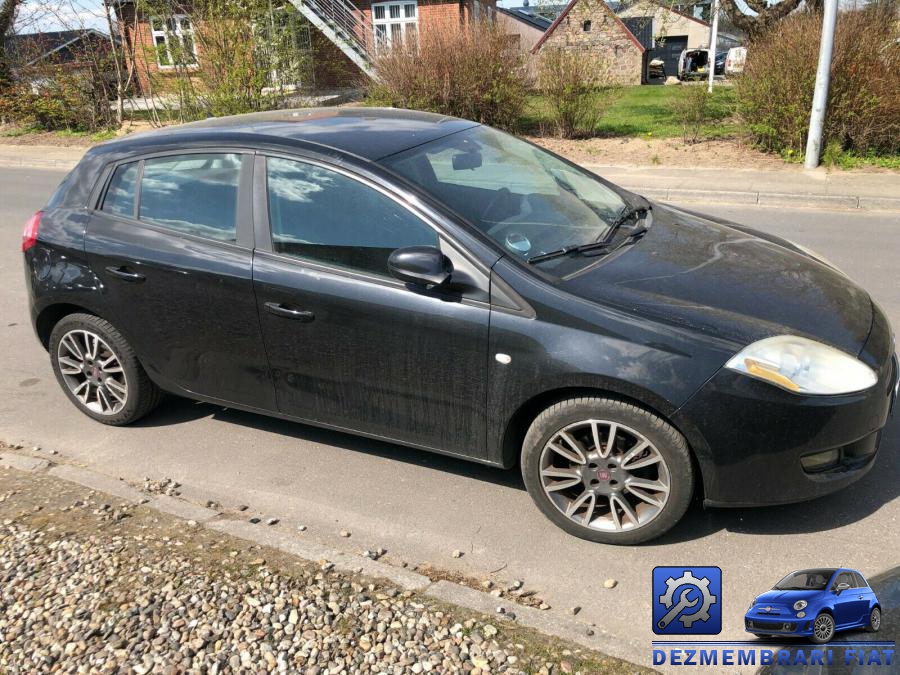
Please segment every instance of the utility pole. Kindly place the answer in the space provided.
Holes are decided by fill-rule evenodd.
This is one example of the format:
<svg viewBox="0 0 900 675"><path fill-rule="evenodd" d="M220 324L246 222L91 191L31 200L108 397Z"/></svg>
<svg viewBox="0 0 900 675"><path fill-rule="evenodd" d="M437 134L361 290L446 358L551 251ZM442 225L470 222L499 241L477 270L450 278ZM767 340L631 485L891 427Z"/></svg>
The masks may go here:
<svg viewBox="0 0 900 675"><path fill-rule="evenodd" d="M715 72L715 65L716 49L718 37L719 5L719 0L712 0L712 10L709 44L708 66L709 70L708 89L708 93L712 94Z"/></svg>
<svg viewBox="0 0 900 675"><path fill-rule="evenodd" d="M806 169L813 169L818 166L821 151L824 120L826 110L830 78L830 70L832 58L838 0L825 0L821 42L810 121L804 164Z"/></svg>

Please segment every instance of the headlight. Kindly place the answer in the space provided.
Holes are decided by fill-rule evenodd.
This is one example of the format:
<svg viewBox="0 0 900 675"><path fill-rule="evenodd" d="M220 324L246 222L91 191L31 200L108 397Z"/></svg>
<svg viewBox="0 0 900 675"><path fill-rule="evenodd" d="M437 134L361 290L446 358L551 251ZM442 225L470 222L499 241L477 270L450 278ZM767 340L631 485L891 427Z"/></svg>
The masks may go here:
<svg viewBox="0 0 900 675"><path fill-rule="evenodd" d="M752 608L756 603L756 598L753 598L751 601L749 608Z"/></svg>
<svg viewBox="0 0 900 675"><path fill-rule="evenodd" d="M786 335L766 338L749 345L727 362L726 367L758 379L763 380L792 392L819 395L844 394L863 390L877 384L877 377L874 371L854 357L836 349L803 337Z"/></svg>
<svg viewBox="0 0 900 675"><path fill-rule="evenodd" d="M800 610L804 609L807 605L807 601L803 600L799 600L792 606L796 610Z"/></svg>

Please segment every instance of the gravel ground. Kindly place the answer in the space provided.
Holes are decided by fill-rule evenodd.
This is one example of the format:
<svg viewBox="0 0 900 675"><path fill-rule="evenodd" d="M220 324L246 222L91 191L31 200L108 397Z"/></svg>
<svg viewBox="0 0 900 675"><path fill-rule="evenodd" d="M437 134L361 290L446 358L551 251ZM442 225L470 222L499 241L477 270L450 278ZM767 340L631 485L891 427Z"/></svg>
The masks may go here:
<svg viewBox="0 0 900 675"><path fill-rule="evenodd" d="M198 672L409 673L438 672L497 673L628 673L650 671L546 637L510 623L437 603L378 581L335 573L328 562L311 563L211 531L46 475L0 470L0 670L7 673L56 672Z"/></svg>

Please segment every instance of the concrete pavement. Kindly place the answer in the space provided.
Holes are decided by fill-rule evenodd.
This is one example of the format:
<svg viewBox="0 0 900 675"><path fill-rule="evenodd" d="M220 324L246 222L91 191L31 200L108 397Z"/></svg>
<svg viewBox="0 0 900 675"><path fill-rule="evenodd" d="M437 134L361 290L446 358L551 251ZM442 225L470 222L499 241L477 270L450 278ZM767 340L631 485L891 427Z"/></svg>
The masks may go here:
<svg viewBox="0 0 900 675"><path fill-rule="evenodd" d="M801 166L788 165L777 171L767 170L675 167L586 165L592 170L618 184L660 201L789 207L886 211L900 211L900 172L859 172L815 170L806 172ZM86 148L0 144L0 167L72 169Z"/></svg>
<svg viewBox="0 0 900 675"><path fill-rule="evenodd" d="M183 495L202 505L211 498L230 508L245 503L253 512L280 518L286 528L304 524L312 541L352 553L375 547L387 548L386 562L430 565L445 572L500 581L522 579L563 616L571 606L583 607L578 620L596 623L616 645L613 654L640 663L650 662L650 574L655 565L702 564L722 567L725 579L723 639L745 639L740 619L751 597L767 589L790 568L845 563L872 577L900 564L900 417L895 416L886 430L876 468L861 482L831 497L800 505L751 510L691 510L684 522L664 538L643 547L606 547L571 538L548 522L534 509L516 474L342 434L170 397L157 412L135 427L120 429L100 426L76 411L58 388L47 361L29 326L18 244L24 222L45 200L62 176L60 172L0 168L0 336L0 439L58 451L61 459L130 480L170 477L184 484ZM709 206L708 211L791 238L822 253L866 287L885 308L895 326L900 326L900 280L895 259L900 243L895 214L821 211ZM608 577L619 581L614 589L603 588ZM352 532L350 539L338 536L341 528ZM451 556L455 548L465 553L460 559Z"/></svg>

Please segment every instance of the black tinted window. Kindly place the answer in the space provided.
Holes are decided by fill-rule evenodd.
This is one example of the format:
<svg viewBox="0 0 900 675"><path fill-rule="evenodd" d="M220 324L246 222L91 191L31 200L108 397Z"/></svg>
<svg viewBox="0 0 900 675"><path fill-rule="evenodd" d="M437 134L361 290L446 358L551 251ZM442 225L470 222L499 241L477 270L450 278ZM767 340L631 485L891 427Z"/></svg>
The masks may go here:
<svg viewBox="0 0 900 675"><path fill-rule="evenodd" d="M139 218L181 232L229 242L236 241L236 211L241 159L240 154L187 154L176 156L145 160L141 185Z"/></svg>
<svg viewBox="0 0 900 675"><path fill-rule="evenodd" d="M269 158L267 164L269 209L274 251L281 253L356 270L387 276L387 260L391 252L402 247L417 245L438 245L437 233L424 222L393 200L374 189L339 173L313 165L285 159Z"/></svg>
<svg viewBox="0 0 900 675"><path fill-rule="evenodd" d="M115 171L109 184L103 203L102 210L111 213L122 216L134 217L135 184L136 185L138 162L128 164L120 165Z"/></svg>

